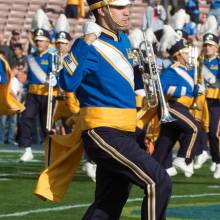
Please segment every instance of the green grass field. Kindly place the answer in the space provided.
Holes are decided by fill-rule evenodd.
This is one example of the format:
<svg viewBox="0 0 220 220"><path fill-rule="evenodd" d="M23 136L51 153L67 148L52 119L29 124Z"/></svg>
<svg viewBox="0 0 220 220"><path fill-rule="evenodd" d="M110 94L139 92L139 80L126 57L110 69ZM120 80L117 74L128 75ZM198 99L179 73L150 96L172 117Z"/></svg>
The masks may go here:
<svg viewBox="0 0 220 220"><path fill-rule="evenodd" d="M18 150L8 150L4 147L0 145L0 220L12 220L16 219L21 220L80 220L88 206L92 202L93 198L95 184L87 177L80 167L75 178L70 187L63 201L58 203L54 203L47 201L42 201L33 195L31 195L36 183L37 176L43 167L43 151L35 152L35 161L28 163L19 163L18 159L21 154ZM193 177L187 178L180 174L173 178L173 191L167 214L169 220L220 220L220 180L213 179L212 174L209 170L209 162L207 162L203 168L197 171ZM142 195L142 191L138 188L134 186L129 199L123 210L121 220L140 220L140 208Z"/></svg>

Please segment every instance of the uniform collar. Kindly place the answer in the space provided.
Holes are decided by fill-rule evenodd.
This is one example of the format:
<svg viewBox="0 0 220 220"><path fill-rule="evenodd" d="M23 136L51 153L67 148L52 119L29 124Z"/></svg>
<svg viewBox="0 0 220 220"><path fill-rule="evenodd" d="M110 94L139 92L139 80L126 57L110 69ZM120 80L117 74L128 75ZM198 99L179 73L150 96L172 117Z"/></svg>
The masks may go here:
<svg viewBox="0 0 220 220"><path fill-rule="evenodd" d="M37 54L41 57L47 53L48 53L48 48L47 50L41 53L40 54L37 50Z"/></svg>
<svg viewBox="0 0 220 220"><path fill-rule="evenodd" d="M208 60L206 61L210 62L216 59L217 57L218 56L214 56L211 58L205 58L205 60Z"/></svg>
<svg viewBox="0 0 220 220"><path fill-rule="evenodd" d="M101 34L106 37L115 41L119 41L119 37L118 34L117 34L110 30L103 27L101 27Z"/></svg>
<svg viewBox="0 0 220 220"><path fill-rule="evenodd" d="M186 70L187 70L187 67L179 62L177 61L172 65L175 67L180 67Z"/></svg>

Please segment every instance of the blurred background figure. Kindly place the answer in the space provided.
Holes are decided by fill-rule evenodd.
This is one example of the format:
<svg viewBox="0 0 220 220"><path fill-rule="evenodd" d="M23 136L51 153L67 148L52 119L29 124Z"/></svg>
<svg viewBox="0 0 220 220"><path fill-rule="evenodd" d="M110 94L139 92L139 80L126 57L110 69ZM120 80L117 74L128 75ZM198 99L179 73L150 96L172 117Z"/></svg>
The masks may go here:
<svg viewBox="0 0 220 220"><path fill-rule="evenodd" d="M16 141L17 129L17 119L18 115L16 114L12 115L5 115L1 116L0 123L0 143L10 144L16 146L18 145ZM24 71L18 68L20 67L16 65L17 66L13 66L11 70L11 78L12 76L11 83L11 93L17 100L21 100L23 89L23 83L26 79L26 78L21 71Z"/></svg>
<svg viewBox="0 0 220 220"><path fill-rule="evenodd" d="M199 13L200 15L199 8L199 1L197 0L187 0L186 3L185 9L188 15L189 14L191 18L191 22L192 21L196 23L200 22L199 21Z"/></svg>
<svg viewBox="0 0 220 220"><path fill-rule="evenodd" d="M67 18L74 18L76 19L85 17L84 1L82 0L67 0L65 8L65 14Z"/></svg>
<svg viewBox="0 0 220 220"><path fill-rule="evenodd" d="M18 135L19 147L23 148L24 152L20 159L23 162L30 161L34 158L31 147L32 143L32 135L31 133L33 122L38 113L40 117L40 123L43 135L43 139L47 134L46 127L47 109L48 93L48 76L51 71L52 65L52 55L48 51L49 46L50 42L50 36L49 31L51 30L51 26L49 20L47 16L40 8L34 15L32 23L34 32L34 39L37 49L37 51L32 54L28 55L28 69L27 73L28 85L28 91L27 95L25 99L25 106L26 108L24 112L22 112L19 122L18 131ZM57 94L57 90L55 88L53 94ZM56 79L54 79L54 87L56 84Z"/></svg>
<svg viewBox="0 0 220 220"><path fill-rule="evenodd" d="M27 64L27 57L28 56L24 55L24 52L23 47L21 43L17 43L13 45L13 55L12 60L11 62L13 66L18 66L20 64L24 66L25 68Z"/></svg>
<svg viewBox="0 0 220 220"><path fill-rule="evenodd" d="M209 15L210 13L210 15L214 15L216 18L219 26L220 24L220 0L211 0L210 9Z"/></svg>
<svg viewBox="0 0 220 220"><path fill-rule="evenodd" d="M154 32L158 30L163 29L163 27L164 23L167 18L167 15L165 9L161 3L161 1L159 0L154 1L151 5L147 5L145 12L143 16L143 28L145 29L150 28Z"/></svg>

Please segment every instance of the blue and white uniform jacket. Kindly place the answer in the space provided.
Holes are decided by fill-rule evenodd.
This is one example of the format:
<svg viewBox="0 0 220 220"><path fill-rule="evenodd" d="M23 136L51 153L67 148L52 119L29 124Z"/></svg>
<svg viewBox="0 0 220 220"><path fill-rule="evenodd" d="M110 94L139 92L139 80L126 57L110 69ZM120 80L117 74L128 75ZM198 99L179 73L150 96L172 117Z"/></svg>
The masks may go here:
<svg viewBox="0 0 220 220"><path fill-rule="evenodd" d="M205 82L207 89L207 93L206 97L208 98L215 99L220 99L220 59L219 57L215 57L215 58L208 60L206 59L203 61L202 70L201 70L205 80Z"/></svg>
<svg viewBox="0 0 220 220"><path fill-rule="evenodd" d="M80 111L82 130L105 126L127 131L135 131L136 123L136 104L134 88L134 73L132 65L132 56L130 56L130 43L126 35L121 32L117 35L105 29L102 29L102 35L90 45L86 44L83 39L77 39L71 49L71 51L64 59L64 67L60 74L60 85L64 90L71 91L75 93L80 103Z"/></svg>
<svg viewBox="0 0 220 220"><path fill-rule="evenodd" d="M47 51L45 52L40 54L37 52L34 53L28 56L28 70L27 74L28 82L28 92L33 94L42 95L48 95L48 86L46 82L47 77L48 77L52 67L52 55ZM54 90L54 94L55 96L57 92L55 88Z"/></svg>
<svg viewBox="0 0 220 220"><path fill-rule="evenodd" d="M194 94L194 69L188 69L184 66L179 63L180 62L175 62L175 63L171 65L161 73L160 78L163 91L168 100L175 100L179 102L188 107L190 106L193 100Z"/></svg>
<svg viewBox="0 0 220 220"><path fill-rule="evenodd" d="M2 84L6 84L7 81L6 74L4 67L3 61L1 60L1 56L0 58L0 83Z"/></svg>

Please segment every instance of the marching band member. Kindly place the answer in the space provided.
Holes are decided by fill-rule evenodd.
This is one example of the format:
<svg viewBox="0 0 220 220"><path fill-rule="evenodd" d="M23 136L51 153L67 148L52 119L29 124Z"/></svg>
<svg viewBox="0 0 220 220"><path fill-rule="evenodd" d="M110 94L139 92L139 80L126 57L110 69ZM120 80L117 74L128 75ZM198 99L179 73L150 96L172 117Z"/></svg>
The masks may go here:
<svg viewBox="0 0 220 220"><path fill-rule="evenodd" d="M213 163L217 165L216 166L214 172L214 178L219 179L220 177L220 133L219 135L220 127L220 72L219 74L220 66L220 58L218 57L219 43L219 39L215 33L211 32L207 32L203 37L203 47L204 59L202 69L202 73L204 77L207 88L207 92L206 96L208 104L209 114L210 119L209 132L210 149Z"/></svg>
<svg viewBox="0 0 220 220"><path fill-rule="evenodd" d="M136 128L136 104L134 88L134 75L132 65L132 57L130 53L130 44L127 37L123 32L128 28L129 10L130 0L125 0L103 1L89 0L88 3L96 18L96 24L101 26L101 35L89 45L82 39L77 39L74 44L69 55L64 58L64 68L60 74L60 84L65 90L74 92L79 100L80 104L80 119L84 149L92 160L97 164L96 181L96 191L95 200L84 215L83 219L119 219L121 214L122 209L129 195L130 184L134 183L144 189L145 194L141 211L142 219L157 220L165 219L165 212L171 190L171 181L165 170L138 145L135 134Z"/></svg>
<svg viewBox="0 0 220 220"><path fill-rule="evenodd" d="M194 165L195 170L196 169L200 169L202 166L210 157L208 153L208 145L207 147L208 141L209 126L210 122L209 113L207 101L206 96L206 91L205 93L195 99L199 110L192 110L191 112L197 120L201 122L202 128L202 133L201 137L202 143L200 144L201 146L199 154L196 158ZM204 25L204 33L217 33L218 26L216 18L212 15L209 15ZM202 68L204 60L204 49L202 49L201 52L199 60L198 76L198 80L204 84L206 84L204 81L204 77L202 72ZM214 167L216 163L213 163ZM202 46L203 42L201 42Z"/></svg>
<svg viewBox="0 0 220 220"><path fill-rule="evenodd" d="M189 51L183 40L179 36L169 25L164 27L164 33L161 40L161 47L164 52L166 48L176 61L161 73L161 81L164 93L166 94L169 106L170 106L169 111L176 120L169 123L162 124L160 134L155 147L154 158L160 162L163 166L165 164L167 155L169 154L176 141L179 139L180 135L184 135L179 152L180 157L177 158L172 162L175 167L189 176L193 174L193 165L192 160L194 156L198 141L198 135L200 128L198 124L189 111L189 107L191 106L194 96L202 92L203 88L199 85L195 86L193 81L194 73L194 69L188 69L188 61Z"/></svg>
<svg viewBox="0 0 220 220"><path fill-rule="evenodd" d="M33 18L34 39L37 49L37 51L32 54L28 56L28 70L27 74L28 80L28 93L25 101L25 105L26 109L21 115L18 127L18 137L19 147L26 148L24 153L19 160L23 162L32 160L33 156L31 147L32 141L31 129L34 118L40 112L40 122L44 138L47 132L46 129L47 105L48 97L48 76L51 71L52 57L48 50L50 42L50 37L49 33L50 27L49 21L47 16L40 8L36 13ZM54 86L57 84L55 76L52 81ZM56 96L58 92L58 89L54 89L53 95Z"/></svg>
<svg viewBox="0 0 220 220"><path fill-rule="evenodd" d="M61 120L61 124L63 125L65 130L63 134L68 133L70 133L72 129L70 125L70 127L65 124L65 120L66 120L74 114L78 114L79 112L79 103L73 93L63 92L65 91L60 90L59 98L56 101L56 103L54 113L54 121L58 121ZM56 40L55 40L57 52L63 63L63 57L67 55L69 51L71 39L72 39L70 33L70 29L68 21L65 15L61 14L57 20L55 26Z"/></svg>

